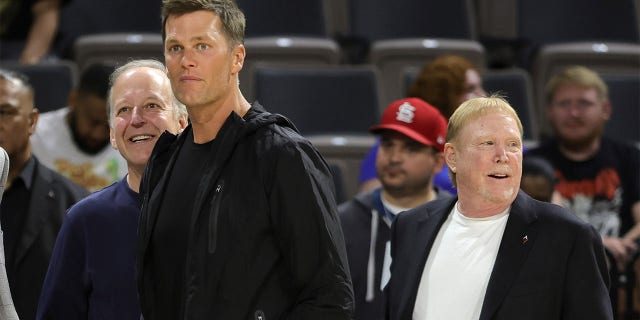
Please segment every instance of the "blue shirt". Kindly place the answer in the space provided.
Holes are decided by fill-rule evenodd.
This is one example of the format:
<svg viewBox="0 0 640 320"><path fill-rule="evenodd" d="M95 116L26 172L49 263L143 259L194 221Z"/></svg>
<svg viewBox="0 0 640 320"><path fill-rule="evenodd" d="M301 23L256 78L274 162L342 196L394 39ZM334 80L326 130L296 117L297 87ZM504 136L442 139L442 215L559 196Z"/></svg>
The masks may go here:
<svg viewBox="0 0 640 320"><path fill-rule="evenodd" d="M137 320L141 317L137 296L135 272L135 255L137 231L137 223L140 212L139 195L129 188L125 177L118 182L88 196L70 208L56 241L53 253L40 298L37 319L92 319Z"/></svg>

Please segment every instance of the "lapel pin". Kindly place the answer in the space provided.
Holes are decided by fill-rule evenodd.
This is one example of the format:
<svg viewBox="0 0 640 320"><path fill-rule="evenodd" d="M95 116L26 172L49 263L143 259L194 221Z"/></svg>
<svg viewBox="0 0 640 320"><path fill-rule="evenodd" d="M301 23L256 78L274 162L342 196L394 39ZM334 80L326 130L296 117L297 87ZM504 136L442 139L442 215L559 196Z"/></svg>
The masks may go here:
<svg viewBox="0 0 640 320"><path fill-rule="evenodd" d="M526 244L528 241L528 237L526 234L522 239L522 244Z"/></svg>

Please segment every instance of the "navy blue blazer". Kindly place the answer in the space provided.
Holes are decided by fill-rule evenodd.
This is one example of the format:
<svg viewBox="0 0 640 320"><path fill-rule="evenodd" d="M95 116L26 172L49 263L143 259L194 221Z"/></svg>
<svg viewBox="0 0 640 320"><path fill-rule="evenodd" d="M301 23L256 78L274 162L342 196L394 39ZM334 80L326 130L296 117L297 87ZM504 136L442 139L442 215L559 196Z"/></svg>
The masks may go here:
<svg viewBox="0 0 640 320"><path fill-rule="evenodd" d="M491 275L481 311L480 320L525 319L537 320L568 319L594 320L613 319L612 308L608 292L609 279L601 237L592 227L561 207L535 200L520 191L512 205L508 220ZM392 260L390 281L385 290L387 302L387 320L411 320L417 293L425 263L437 234L458 199L454 198L436 200L398 215L392 227L391 244Z"/></svg>

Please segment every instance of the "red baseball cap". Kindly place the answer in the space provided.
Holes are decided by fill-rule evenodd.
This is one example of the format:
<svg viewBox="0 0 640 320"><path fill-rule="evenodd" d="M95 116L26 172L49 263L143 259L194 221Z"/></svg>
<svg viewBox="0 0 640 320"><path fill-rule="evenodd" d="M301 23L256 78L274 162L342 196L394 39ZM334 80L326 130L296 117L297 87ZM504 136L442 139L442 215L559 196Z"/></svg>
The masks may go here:
<svg viewBox="0 0 640 320"><path fill-rule="evenodd" d="M443 151L446 137L447 121L437 109L425 101L418 98L406 98L397 100L388 105L383 114L381 124L370 127L369 131L376 134L383 130L393 130L405 135L414 140L425 145L432 146L441 152Z"/></svg>

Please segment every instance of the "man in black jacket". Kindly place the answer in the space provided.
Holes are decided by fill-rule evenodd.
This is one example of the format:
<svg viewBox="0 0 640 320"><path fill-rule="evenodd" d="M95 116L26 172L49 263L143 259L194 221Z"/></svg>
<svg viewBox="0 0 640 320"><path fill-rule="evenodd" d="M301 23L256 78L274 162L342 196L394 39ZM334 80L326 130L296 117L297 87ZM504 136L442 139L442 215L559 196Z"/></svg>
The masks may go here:
<svg viewBox="0 0 640 320"><path fill-rule="evenodd" d="M145 319L351 319L353 306L353 295L342 233L338 220L332 180L327 164L309 142L300 135L286 118L266 112L258 103L249 104L238 88L238 76L245 58L243 42L245 21L242 13L231 0L197 0L189 1L167 0L163 6L163 36L165 44L165 58L169 76L176 98L186 105L191 123L179 137L165 133L161 136L147 165L141 186L142 209L139 227L138 258L138 284L141 307Z"/></svg>
<svg viewBox="0 0 640 320"><path fill-rule="evenodd" d="M0 210L5 249L7 273L14 303L20 319L34 319L40 293L56 238L67 209L89 193L85 189L43 165L31 153L29 138L34 131L38 120L38 110L34 108L33 89L24 76L13 72L0 70L0 146L7 151L11 163L4 195Z"/></svg>

